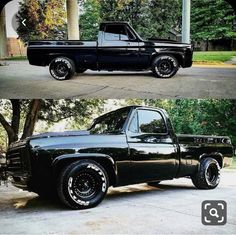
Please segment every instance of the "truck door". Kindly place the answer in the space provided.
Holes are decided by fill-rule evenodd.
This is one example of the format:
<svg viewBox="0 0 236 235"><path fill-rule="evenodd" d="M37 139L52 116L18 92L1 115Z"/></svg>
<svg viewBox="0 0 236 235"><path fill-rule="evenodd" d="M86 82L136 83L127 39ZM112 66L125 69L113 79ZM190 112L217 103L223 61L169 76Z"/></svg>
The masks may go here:
<svg viewBox="0 0 236 235"><path fill-rule="evenodd" d="M134 113L129 124L127 132L127 140L130 150L131 167L132 171L133 182L145 182L153 180L158 180L171 179L175 177L178 169L178 156L177 145L173 141L168 131L167 126L164 119L162 114L155 110L137 109Z"/></svg>
<svg viewBox="0 0 236 235"><path fill-rule="evenodd" d="M138 67L139 51L139 43L138 39L129 29L125 24L102 24L99 35L98 46L98 67L101 69L121 70L126 69L133 69Z"/></svg>

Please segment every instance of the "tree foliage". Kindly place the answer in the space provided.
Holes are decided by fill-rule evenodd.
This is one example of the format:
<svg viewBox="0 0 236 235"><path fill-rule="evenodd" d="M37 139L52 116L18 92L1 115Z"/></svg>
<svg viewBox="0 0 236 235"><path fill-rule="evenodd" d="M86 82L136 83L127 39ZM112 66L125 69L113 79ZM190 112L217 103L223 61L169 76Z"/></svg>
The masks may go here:
<svg viewBox="0 0 236 235"><path fill-rule="evenodd" d="M91 114L99 112L100 108L103 103L103 101L95 99L88 99L84 100L9 100L2 100L0 104L1 104L0 122L7 134L9 144L19 139L23 139L27 137L32 135L34 132L36 122L40 120L45 122L49 125L66 119L73 118L74 122L81 125L86 123L87 120L90 119Z"/></svg>
<svg viewBox="0 0 236 235"><path fill-rule="evenodd" d="M20 38L25 42L30 40L51 39L61 39L65 38L66 32L66 15L65 4L64 0L42 0L44 1L36 0L24 0L20 3L20 7L17 16L18 21L21 22L25 19L26 27L20 22L17 32Z"/></svg>
<svg viewBox="0 0 236 235"><path fill-rule="evenodd" d="M179 5L178 0L171 1L159 0L161 1L149 0L143 0L113 1L106 0L101 1L101 5L102 13L101 11L102 19L107 20L124 20L130 22L140 35L145 38L158 37L167 37L171 29L177 25L178 19L177 20Z"/></svg>
<svg viewBox="0 0 236 235"><path fill-rule="evenodd" d="M100 4L99 0L85 0L81 5L82 13L80 17L80 31L81 35L80 35L82 40L96 40L97 38L98 33L99 29L99 25L101 21L100 12Z"/></svg>
<svg viewBox="0 0 236 235"><path fill-rule="evenodd" d="M81 15L80 24L86 39L92 39L97 32L95 29L96 22L105 21L127 21L131 23L135 30L137 30L144 38L157 37L168 37L169 31L179 23L178 19L180 7L179 0L168 1L162 0L157 1L155 0L119 0L115 1L111 0L86 0L82 2L83 14Z"/></svg>
<svg viewBox="0 0 236 235"><path fill-rule="evenodd" d="M196 0L192 0L192 15L191 24L192 38L195 40L206 40L227 39L236 38L236 16L231 6L227 4L225 0L202 0L200 1Z"/></svg>

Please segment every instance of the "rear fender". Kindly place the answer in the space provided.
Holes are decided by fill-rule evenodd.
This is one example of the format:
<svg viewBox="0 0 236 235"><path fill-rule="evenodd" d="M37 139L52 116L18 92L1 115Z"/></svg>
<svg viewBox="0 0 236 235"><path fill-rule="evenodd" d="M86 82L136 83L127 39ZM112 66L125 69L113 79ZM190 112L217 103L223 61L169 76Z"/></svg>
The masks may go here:
<svg viewBox="0 0 236 235"><path fill-rule="evenodd" d="M204 159L208 157L210 157L216 160L219 164L220 168L224 167L223 166L223 155L221 153L217 152L213 152L211 153L206 153L202 154L199 158L199 162L200 162Z"/></svg>
<svg viewBox="0 0 236 235"><path fill-rule="evenodd" d="M60 53L49 53L51 54L46 54L45 57L45 61L46 65L49 65L52 61L54 59L58 57L65 57L70 59L74 61L74 63L76 63L75 59L72 55Z"/></svg>

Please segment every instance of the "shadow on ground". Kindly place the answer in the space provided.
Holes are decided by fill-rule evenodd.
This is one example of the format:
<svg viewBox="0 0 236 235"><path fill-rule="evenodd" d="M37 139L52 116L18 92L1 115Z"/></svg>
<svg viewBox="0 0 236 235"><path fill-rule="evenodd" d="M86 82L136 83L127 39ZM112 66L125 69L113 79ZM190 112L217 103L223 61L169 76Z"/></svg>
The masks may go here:
<svg viewBox="0 0 236 235"><path fill-rule="evenodd" d="M128 186L123 187L113 188L109 189L109 191L106 197L106 201L107 203L111 202L115 200L117 202L125 200L125 199L135 197L133 198L141 197L145 195L161 195L164 193L171 193L172 191L176 192L177 191L194 190L194 186L184 185L175 185L161 184L157 187L149 186L145 184L140 185ZM23 213L31 211L31 212L48 211L57 211L68 210L68 208L61 204L58 198L52 199L43 199L32 193L30 193L24 197L23 196L19 197L15 197L9 201L12 207L19 213Z"/></svg>

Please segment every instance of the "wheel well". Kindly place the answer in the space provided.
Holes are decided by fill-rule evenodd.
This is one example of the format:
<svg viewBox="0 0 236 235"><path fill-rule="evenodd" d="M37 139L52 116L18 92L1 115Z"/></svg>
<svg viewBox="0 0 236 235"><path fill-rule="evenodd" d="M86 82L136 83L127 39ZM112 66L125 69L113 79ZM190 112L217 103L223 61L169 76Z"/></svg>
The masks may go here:
<svg viewBox="0 0 236 235"><path fill-rule="evenodd" d="M223 158L221 156L217 155L205 155L205 156L201 158L201 162L204 158L205 159L209 157L215 159L218 163L221 169L223 166Z"/></svg>
<svg viewBox="0 0 236 235"><path fill-rule="evenodd" d="M50 65L50 64L52 61L53 60L58 57L65 57L71 59L74 63L74 65L76 61L75 60L73 57L73 56L66 55L60 54L56 55L46 55L46 60L45 58L46 64L46 65Z"/></svg>
<svg viewBox="0 0 236 235"><path fill-rule="evenodd" d="M60 173L63 168L67 166L76 161L81 160L92 160L100 164L106 171L108 175L109 179L109 184L111 185L115 185L116 183L116 178L115 171L112 164L109 159L96 157L92 157L90 158L74 158L64 159L57 163L54 168L53 171L54 175L54 179L56 179Z"/></svg>
<svg viewBox="0 0 236 235"><path fill-rule="evenodd" d="M181 55L177 54L168 53L165 53L161 54L156 54L152 56L151 61L151 67L153 62L158 56L165 55L167 55L168 57L168 55L173 57L176 58L180 66L183 66L183 60Z"/></svg>

